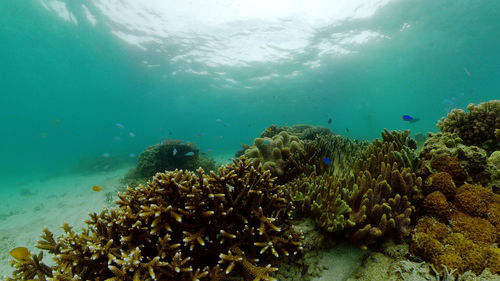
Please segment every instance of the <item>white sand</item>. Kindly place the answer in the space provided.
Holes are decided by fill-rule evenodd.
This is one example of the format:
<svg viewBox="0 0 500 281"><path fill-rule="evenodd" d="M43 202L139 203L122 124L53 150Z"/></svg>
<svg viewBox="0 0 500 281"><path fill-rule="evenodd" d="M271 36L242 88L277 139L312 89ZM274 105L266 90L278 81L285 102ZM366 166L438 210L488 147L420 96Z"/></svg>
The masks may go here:
<svg viewBox="0 0 500 281"><path fill-rule="evenodd" d="M124 168L104 174L88 175L67 175L43 181L37 181L16 186L2 186L0 190L1 205L0 206L0 237L0 276L11 275L12 269L9 262L10 258L9 251L14 248L20 246L26 247L33 253L37 253L41 250L34 248L44 227L46 226L57 236L63 231L59 228L63 222L68 222L78 232L84 225L84 220L88 218L88 212L98 212L105 206L106 192L112 192L116 194L115 188L119 186L119 180L129 168ZM99 192L95 192L91 189L96 184L104 189ZM51 256L44 256L45 263L51 263Z"/></svg>

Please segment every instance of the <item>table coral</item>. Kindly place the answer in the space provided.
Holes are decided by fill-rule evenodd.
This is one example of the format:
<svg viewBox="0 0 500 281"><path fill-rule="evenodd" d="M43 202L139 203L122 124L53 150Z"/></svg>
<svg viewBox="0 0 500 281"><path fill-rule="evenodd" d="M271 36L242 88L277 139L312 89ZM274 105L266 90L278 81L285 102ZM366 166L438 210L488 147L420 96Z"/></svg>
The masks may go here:
<svg viewBox="0 0 500 281"><path fill-rule="evenodd" d="M246 280L272 280L271 273L277 270L274 263L280 258L295 254L301 250L302 234L295 232L288 222L293 207L286 189L276 184L270 172L254 167L251 162L243 158L220 168L217 173L206 174L199 168L196 173L179 170L156 174L152 181L119 195L118 208L91 214L86 227L79 234L66 224L63 225L64 234L55 239L47 229L37 247L54 255L55 265L51 267L52 275L58 280L224 280L230 275L242 276ZM22 264L14 262L16 269L13 280L24 280L30 268L23 268ZM46 278L39 276L42 281Z"/></svg>
<svg viewBox="0 0 500 281"><path fill-rule="evenodd" d="M468 113L461 109L454 109L448 113L446 118L444 117L438 121L437 126L442 132L456 133L463 140L465 145L474 145L482 148L490 153L496 150L500 150L500 100L491 100L477 105L473 104L469 104L467 107Z"/></svg>

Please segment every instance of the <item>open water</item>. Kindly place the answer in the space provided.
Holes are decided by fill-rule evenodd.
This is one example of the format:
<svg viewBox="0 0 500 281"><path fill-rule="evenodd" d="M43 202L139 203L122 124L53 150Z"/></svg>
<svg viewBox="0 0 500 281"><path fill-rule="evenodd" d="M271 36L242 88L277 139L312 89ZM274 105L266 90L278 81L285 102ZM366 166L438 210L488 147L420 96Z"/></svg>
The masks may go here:
<svg viewBox="0 0 500 281"><path fill-rule="evenodd" d="M1 221L29 209L35 214L47 207L41 194L61 194L45 181L72 174L104 172L132 165L145 147L169 138L195 142L201 151L225 161L270 125L308 124L326 126L336 133L363 140L373 140L385 128L392 130L410 129L413 134L436 131L435 123L451 109L500 98L500 1L484 0L278 0L274 1L194 0L91 0L1 0L0 5L0 198L2 202L0 217L2 263L6 262L8 249L20 245L35 245L36 235L29 241L14 238L24 226L11 222L8 230ZM412 123L401 119L404 114L420 120ZM79 180L82 188L90 190L85 180ZM33 225L34 233L43 226Z"/></svg>

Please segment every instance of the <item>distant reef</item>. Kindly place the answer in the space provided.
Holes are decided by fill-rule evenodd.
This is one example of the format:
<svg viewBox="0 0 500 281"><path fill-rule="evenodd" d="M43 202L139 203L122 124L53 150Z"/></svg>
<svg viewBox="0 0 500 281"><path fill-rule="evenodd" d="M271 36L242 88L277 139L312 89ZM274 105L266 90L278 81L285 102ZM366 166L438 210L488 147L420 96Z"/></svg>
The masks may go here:
<svg viewBox="0 0 500 281"><path fill-rule="evenodd" d="M359 269L351 280L370 280L369 265L380 271L376 280L469 280L481 275L482 280L499 280L500 270L500 100L494 100L467 107L468 111L455 109L437 123L438 133L428 133L426 141L421 134L417 144L408 131L382 131L380 138L370 142L353 140L333 133L327 128L302 124L289 127L269 126L249 145L244 145L232 162L216 169L214 161L202 157L194 144L170 141L148 147L139 157L138 165L127 175L131 187L119 195L114 207L91 215L81 232L76 232L67 224L63 225L64 233L57 238L46 228L37 246L41 251L23 259L11 261L14 271L9 280L308 280L321 274L316 253L333 246L324 241L348 241L368 253L370 258L364 261L365 270ZM44 253L52 256L54 262L50 266L43 262ZM143 179L135 185L133 179ZM372 266L377 261L384 266Z"/></svg>

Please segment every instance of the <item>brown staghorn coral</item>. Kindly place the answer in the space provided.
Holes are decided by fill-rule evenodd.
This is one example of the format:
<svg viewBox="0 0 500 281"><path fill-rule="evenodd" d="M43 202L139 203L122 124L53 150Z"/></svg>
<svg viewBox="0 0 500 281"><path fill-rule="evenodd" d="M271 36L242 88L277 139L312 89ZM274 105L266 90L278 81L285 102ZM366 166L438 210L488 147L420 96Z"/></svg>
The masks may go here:
<svg viewBox="0 0 500 281"><path fill-rule="evenodd" d="M37 247L45 250L54 255L56 265L51 267L53 277L58 280L224 280L230 276L242 276L246 280L273 280L270 274L277 270L272 264L280 258L297 253L301 248L302 233L296 233L287 222L293 208L287 190L275 183L269 171L253 167L252 163L244 158L219 168L218 173L205 174L202 169L198 169L197 174L187 171L175 171L156 174L152 181L119 195L118 208L109 210L105 209L99 214L91 214L86 227L80 233L74 232L68 224L63 225L64 234L56 239L47 229ZM14 280L24 280L28 270L15 262Z"/></svg>
<svg viewBox="0 0 500 281"><path fill-rule="evenodd" d="M455 133L463 140L465 145L472 145L480 147L484 149L489 153L500 149L500 100L492 100L475 105L470 103L467 107L468 113L461 109L454 109L448 113L446 118L444 117L438 121L437 126L441 132L446 132Z"/></svg>

